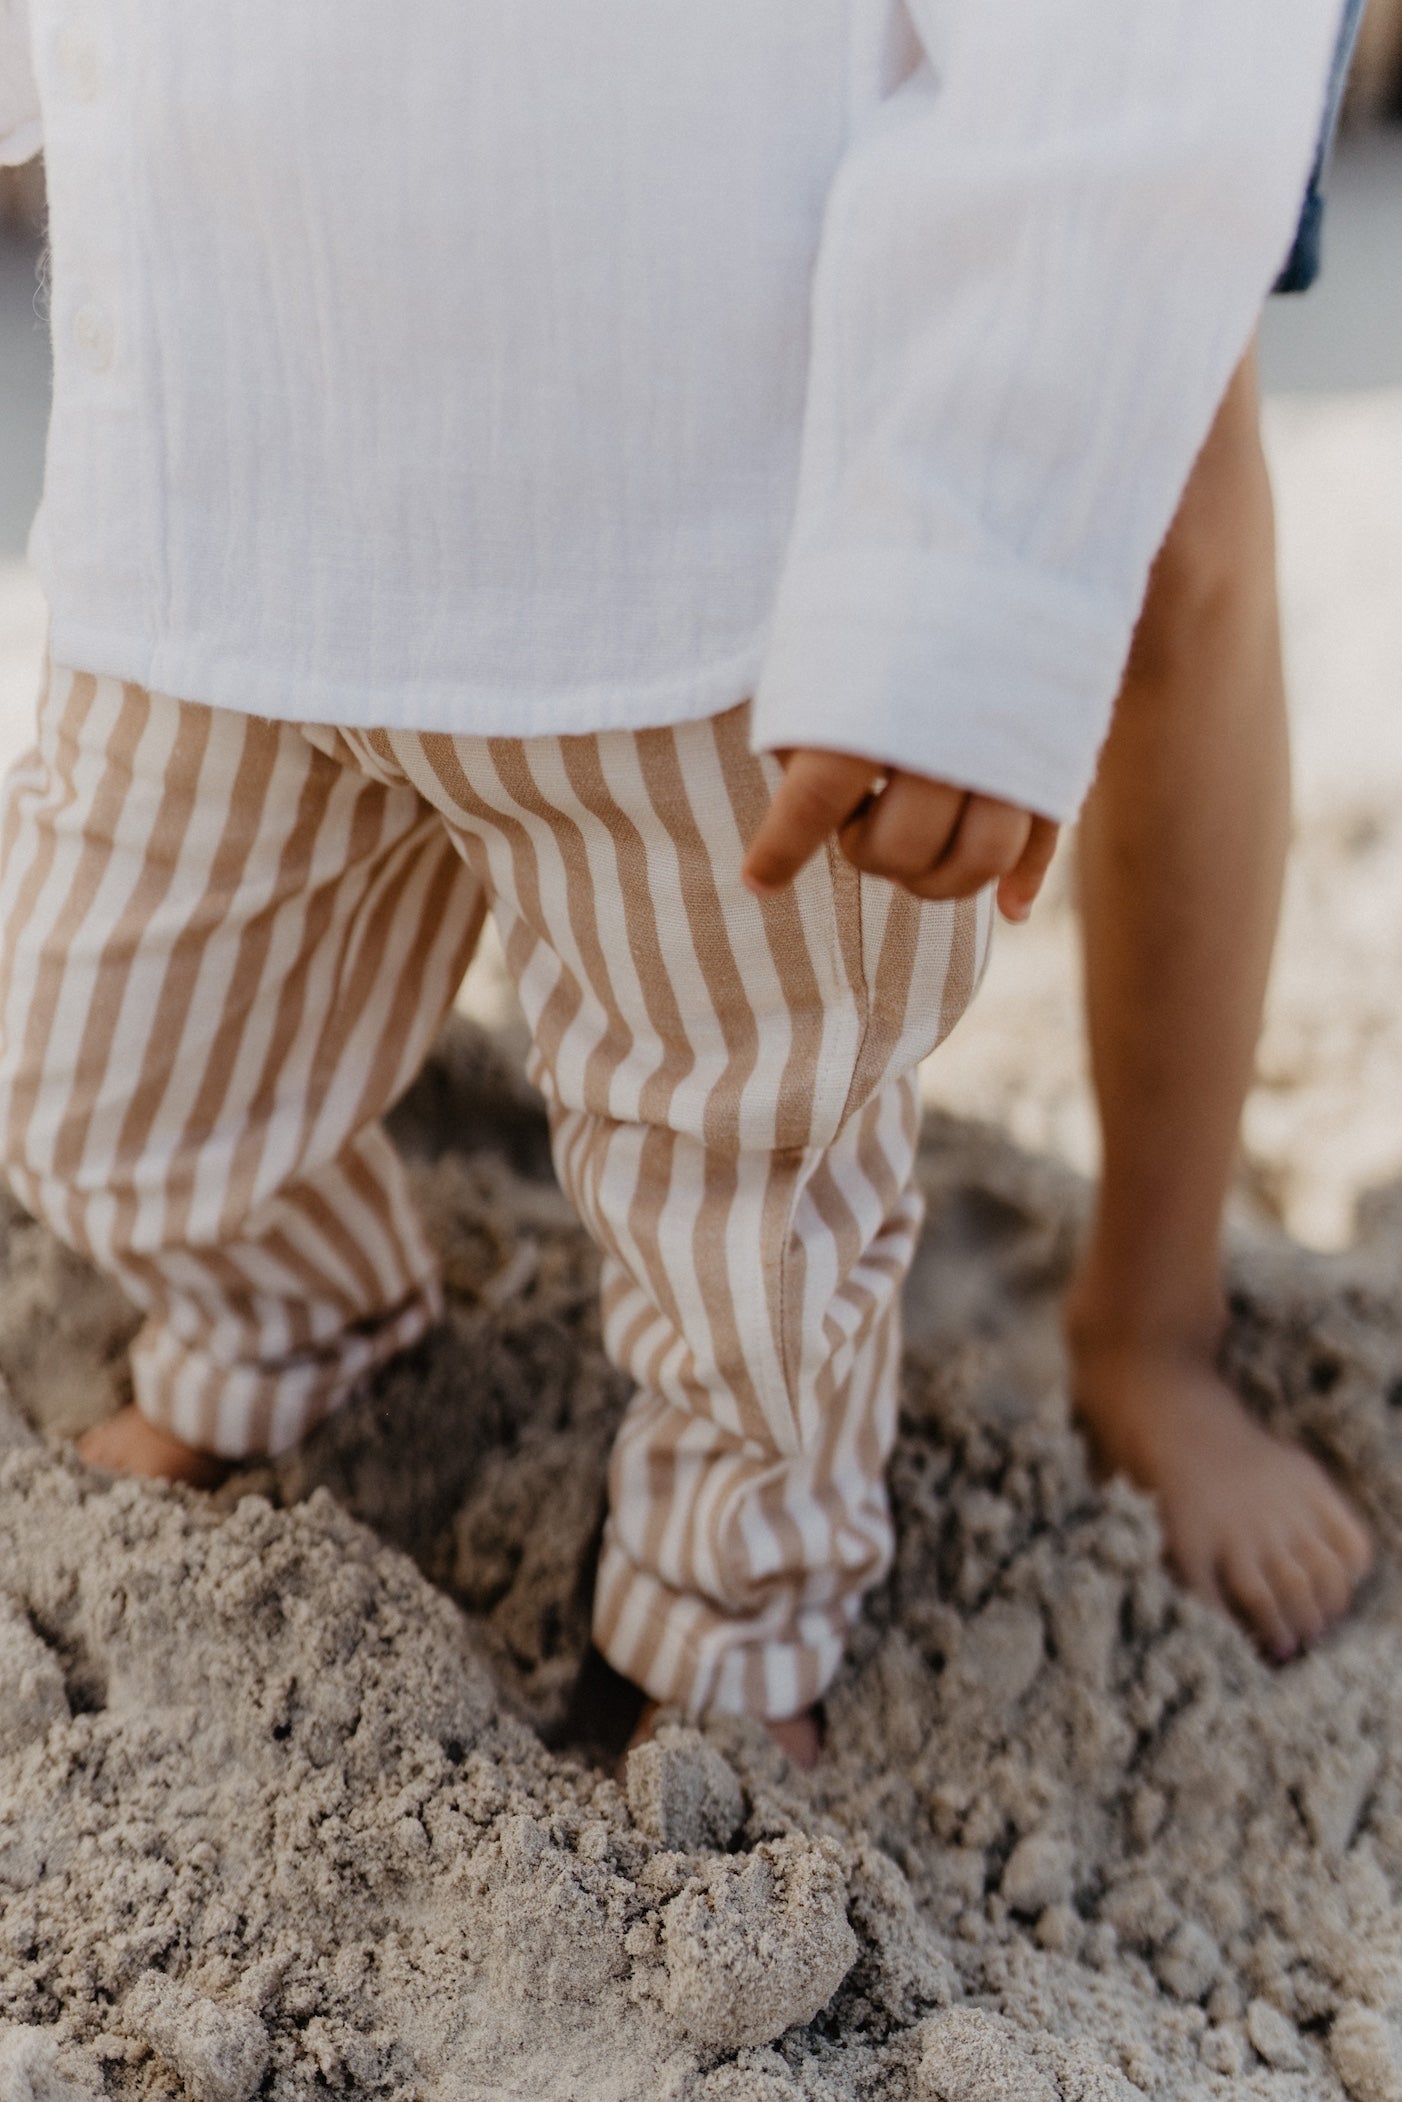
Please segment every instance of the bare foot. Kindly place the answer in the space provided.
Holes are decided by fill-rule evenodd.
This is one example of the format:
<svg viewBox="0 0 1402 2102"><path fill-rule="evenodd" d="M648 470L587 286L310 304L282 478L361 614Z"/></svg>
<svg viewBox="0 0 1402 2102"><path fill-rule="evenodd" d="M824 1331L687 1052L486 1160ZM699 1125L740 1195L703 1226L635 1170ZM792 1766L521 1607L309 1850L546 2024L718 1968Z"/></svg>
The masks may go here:
<svg viewBox="0 0 1402 2102"><path fill-rule="evenodd" d="M822 1734L817 1709L810 1708L793 1717L767 1721L765 1726L777 1745L795 1765L804 1770L812 1770L816 1765L822 1749ZM649 1699L645 1704L628 1746L629 1750L651 1740L662 1705Z"/></svg>
<svg viewBox="0 0 1402 2102"><path fill-rule="evenodd" d="M822 1748L822 1734L817 1710L810 1708L790 1718L768 1721L766 1727L774 1740L795 1766L808 1772L816 1767Z"/></svg>
<svg viewBox="0 0 1402 2102"><path fill-rule="evenodd" d="M1072 1319L1070 1332L1074 1401L1103 1470L1123 1473L1157 1500L1169 1560L1190 1592L1243 1620L1271 1656L1282 1663L1316 1641L1344 1615L1373 1561L1373 1543L1359 1515L1322 1466L1298 1445L1278 1439L1257 1421L1216 1371L1208 1351L1110 1339Z"/></svg>
<svg viewBox="0 0 1402 2102"><path fill-rule="evenodd" d="M77 1442L78 1455L87 1464L113 1473L177 1482L203 1489L217 1488L228 1473L228 1464L212 1454L197 1449L153 1425L131 1404L83 1435Z"/></svg>

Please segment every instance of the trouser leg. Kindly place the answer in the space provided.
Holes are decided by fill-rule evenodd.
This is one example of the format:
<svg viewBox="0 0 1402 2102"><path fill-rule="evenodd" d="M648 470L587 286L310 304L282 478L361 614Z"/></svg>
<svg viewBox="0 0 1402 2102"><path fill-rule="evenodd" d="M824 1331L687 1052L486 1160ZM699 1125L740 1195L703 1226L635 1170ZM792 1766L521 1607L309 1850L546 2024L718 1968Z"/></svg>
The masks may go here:
<svg viewBox="0 0 1402 2102"><path fill-rule="evenodd" d="M483 915L480 891L435 817L407 785L368 778L341 740L53 668L40 709L37 745L6 780L0 812L0 1144L9 1180L25 1206L122 1283L147 1316L131 1353L135 1399L150 1419L192 1444L233 1457L294 1443L378 1363L421 1333L439 1310L435 1265L413 1216L401 1168L376 1120L417 1071L461 979Z"/></svg>
<svg viewBox="0 0 1402 2102"><path fill-rule="evenodd" d="M701 1382L684 1343L686 1317L611 1249L605 1267L606 1344L639 1384L611 1458L609 1519L596 1597L595 1638L614 1666L656 1696L693 1709L785 1716L807 1708L829 1684L863 1594L884 1574L892 1547L884 1474L895 1433L901 1292L922 1215L910 1178L920 1111L914 1074L904 1074L853 1116L829 1145L718 1174L685 1140L669 1150L655 1233L655 1263L717 1312L710 1326L715 1359ZM562 1119L561 1150L580 1185L590 1181L593 1148L611 1135L573 1131ZM644 1169L633 1193L648 1202Z"/></svg>
<svg viewBox="0 0 1402 2102"><path fill-rule="evenodd" d="M742 856L772 793L774 766L749 754L746 710L674 730L532 741L386 737L384 748L447 819L495 900L504 944L534 1037L534 1075L549 1100L558 1173L604 1255L605 1343L638 1386L615 1451L596 1609L596 1640L614 1665L662 1700L776 1716L798 1711L828 1684L861 1595L885 1570L891 1546L883 1474L894 1430L900 1290L920 1217L911 1181L918 1116L914 1066L955 1021L974 990L990 934L991 904L925 905L821 856L781 898L759 902L740 882Z"/></svg>

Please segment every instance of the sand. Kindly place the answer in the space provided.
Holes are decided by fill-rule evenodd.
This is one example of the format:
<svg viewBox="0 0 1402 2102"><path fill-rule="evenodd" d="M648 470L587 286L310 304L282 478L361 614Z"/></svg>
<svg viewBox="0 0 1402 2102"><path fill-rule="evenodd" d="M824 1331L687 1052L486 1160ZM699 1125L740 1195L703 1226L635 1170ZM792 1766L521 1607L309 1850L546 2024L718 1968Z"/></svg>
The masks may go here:
<svg viewBox="0 0 1402 2102"><path fill-rule="evenodd" d="M583 1652L605 1456L624 1391L599 1352L592 1252L548 1176L539 1112L497 1043L460 1021L395 1121L449 1278L447 1324L298 1455L245 1471L213 1499L93 1476L31 1425L75 1429L121 1396L128 1309L11 1205L0 1215L0 1361L10 1384L0 1485L0 2102L66 2098L534 2097L1093 2102L1147 2095L1402 2098L1402 1599L1389 1561L1351 1624L1307 1661L1277 1672L1163 1574L1151 1509L1122 1485L1094 1486L1066 1416L1054 1319L1087 1193L1069 1169L1030 1158L987 1127L936 1117L921 1159L932 1215L913 1281L903 1420L893 1479L901 1546L829 1703L829 1749L814 1776L796 1774L752 1724L670 1725L622 1771L580 1750L569 1696ZM1402 1527L1402 1220L1384 1205L1348 1256L1314 1256L1264 1234L1236 1260L1232 1366L1261 1411L1317 1443L1356 1482L1389 1543Z"/></svg>

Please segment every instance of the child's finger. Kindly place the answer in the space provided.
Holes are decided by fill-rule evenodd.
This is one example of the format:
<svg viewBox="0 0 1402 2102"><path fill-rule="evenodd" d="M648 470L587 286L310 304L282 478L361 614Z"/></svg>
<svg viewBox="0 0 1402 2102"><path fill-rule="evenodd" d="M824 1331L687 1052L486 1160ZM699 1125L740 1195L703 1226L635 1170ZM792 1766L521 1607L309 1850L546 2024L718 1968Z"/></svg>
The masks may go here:
<svg viewBox="0 0 1402 2102"><path fill-rule="evenodd" d="M786 886L829 835L846 824L883 768L876 762L833 751L797 750L787 758L784 778L747 854L742 873L747 886L758 895L767 895Z"/></svg>
<svg viewBox="0 0 1402 2102"><path fill-rule="evenodd" d="M991 882L1007 875L1018 863L1027 844L1033 820L1026 811L987 796L970 795L955 834L943 858L927 876L906 886L923 899L959 899L973 896Z"/></svg>
<svg viewBox="0 0 1402 2102"><path fill-rule="evenodd" d="M927 777L896 773L877 797L841 832L841 845L846 858L860 871L903 884L913 883L933 872L955 836L967 798L967 791Z"/></svg>
<svg viewBox="0 0 1402 2102"><path fill-rule="evenodd" d="M1027 844L1016 866L1000 881L998 897L1000 910L1009 921L1020 922L1027 919L1054 857L1060 835L1060 825L1049 819L1037 815L1032 821Z"/></svg>

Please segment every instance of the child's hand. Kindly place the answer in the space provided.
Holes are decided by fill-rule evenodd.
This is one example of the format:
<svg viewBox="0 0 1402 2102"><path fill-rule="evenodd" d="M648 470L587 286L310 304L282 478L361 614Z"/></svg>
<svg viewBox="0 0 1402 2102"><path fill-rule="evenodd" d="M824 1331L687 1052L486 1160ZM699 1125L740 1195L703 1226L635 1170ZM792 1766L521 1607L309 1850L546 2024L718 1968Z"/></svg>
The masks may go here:
<svg viewBox="0 0 1402 2102"><path fill-rule="evenodd" d="M889 879L921 899L966 898L998 879L998 903L1006 919L1026 920L1056 850L1058 824L994 798L846 754L802 748L781 756L786 775L749 849L743 872L748 887L761 897L781 890L834 831L846 857L860 871Z"/></svg>

